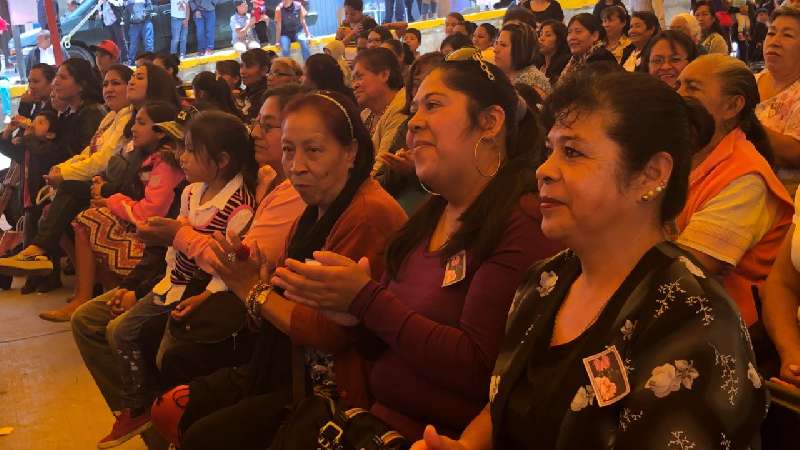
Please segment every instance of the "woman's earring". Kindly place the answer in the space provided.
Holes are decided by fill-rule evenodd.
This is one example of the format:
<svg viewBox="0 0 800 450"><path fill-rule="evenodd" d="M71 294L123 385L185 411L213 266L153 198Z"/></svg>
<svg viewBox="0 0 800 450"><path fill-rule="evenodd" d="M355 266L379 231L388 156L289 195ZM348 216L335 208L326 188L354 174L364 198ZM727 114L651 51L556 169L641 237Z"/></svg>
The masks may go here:
<svg viewBox="0 0 800 450"><path fill-rule="evenodd" d="M496 169L490 174L484 174L480 167L477 154L480 143L484 141L485 138L488 142L492 140L492 138L481 137L475 144L473 153L474 161L475 166L480 175L487 178L491 178L497 175L502 165L502 159L499 152L497 157L498 161Z"/></svg>
<svg viewBox="0 0 800 450"><path fill-rule="evenodd" d="M643 194L640 198L642 202L647 202L651 200L656 196L662 192L663 192L666 187L666 186L662 184L657 186L653 190L649 190L647 193Z"/></svg>

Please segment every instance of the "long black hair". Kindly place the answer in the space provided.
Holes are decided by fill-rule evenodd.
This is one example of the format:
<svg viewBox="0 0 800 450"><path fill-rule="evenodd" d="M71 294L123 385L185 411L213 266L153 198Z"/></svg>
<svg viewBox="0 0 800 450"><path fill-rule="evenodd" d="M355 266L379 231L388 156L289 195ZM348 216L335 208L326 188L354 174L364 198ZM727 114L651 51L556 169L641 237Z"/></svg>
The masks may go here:
<svg viewBox="0 0 800 450"><path fill-rule="evenodd" d="M255 159L254 148L247 128L239 118L231 114L215 110L208 110L200 113L191 120L188 129L194 151L202 150L207 158L218 164L224 151L229 155L229 162L224 175L227 180L233 179L237 174L241 173L246 187L252 192L256 190L258 165Z"/></svg>
<svg viewBox="0 0 800 450"><path fill-rule="evenodd" d="M81 58L69 58L61 64L66 69L73 78L77 84L81 86L81 99L86 103L102 103L102 91L101 82L97 71L93 69L91 65L88 61Z"/></svg>
<svg viewBox="0 0 800 450"><path fill-rule="evenodd" d="M459 219L459 226L441 250L443 264L448 258L465 249L470 249L478 260L488 257L499 242L505 232L510 215L518 206L521 195L536 190L534 171L542 161L543 151L543 133L531 106L522 101L506 75L497 67L490 63L479 63L473 60L444 62L434 70L441 72L443 83L449 88L463 94L469 98L467 114L473 127L477 125L481 112L493 105L501 106L505 114L505 137L506 159L499 168L497 173ZM446 200L438 196L433 196L417 210L389 245L386 254L386 266L388 275L395 277L409 253L432 234L447 204ZM490 80L482 66L492 73L494 80Z"/></svg>
<svg viewBox="0 0 800 450"><path fill-rule="evenodd" d="M305 75L314 86L316 88L320 90L339 92L354 101L356 100L351 89L346 86L344 76L341 68L336 60L330 55L323 53L319 53L310 56L306 61L305 66Z"/></svg>
<svg viewBox="0 0 800 450"><path fill-rule="evenodd" d="M241 113L236 106L233 96L227 83L222 78L218 79L213 72L204 71L196 75L192 82L192 86L195 93L195 97L212 104L220 110L241 118Z"/></svg>

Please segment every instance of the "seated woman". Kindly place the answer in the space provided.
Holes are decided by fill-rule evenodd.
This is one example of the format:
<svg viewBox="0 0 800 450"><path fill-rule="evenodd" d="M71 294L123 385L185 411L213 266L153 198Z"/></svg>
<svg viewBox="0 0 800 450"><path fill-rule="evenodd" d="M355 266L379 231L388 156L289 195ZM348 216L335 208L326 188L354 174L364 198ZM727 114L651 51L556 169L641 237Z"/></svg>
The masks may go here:
<svg viewBox="0 0 800 450"><path fill-rule="evenodd" d="M705 0L699 0L694 3L693 9L693 13L699 24L701 29L701 40L699 44L709 54L723 54L727 55L729 51L729 45L718 19L712 3Z"/></svg>
<svg viewBox="0 0 800 450"><path fill-rule="evenodd" d="M538 48L538 35L532 27L524 24L509 24L503 26L495 44L495 63L507 76L513 84L524 84L532 87L543 99L552 91L548 78L535 66L535 58Z"/></svg>
<svg viewBox="0 0 800 450"><path fill-rule="evenodd" d="M698 48L686 34L673 30L665 30L653 37L642 55L641 71L648 73L664 82L674 89L678 89L679 85L678 80L680 74L685 67L699 56Z"/></svg>
<svg viewBox="0 0 800 450"><path fill-rule="evenodd" d="M489 402L456 442L429 426L413 450L475 450L519 448L557 449L617 449L720 448L745 449L756 441L767 404L766 388L756 369L747 331L730 299L691 256L665 240L663 228L683 208L693 150L691 124L695 107L687 105L671 88L643 73L612 73L598 77L578 76L563 82L546 101L545 114L550 128L548 140L553 152L538 171L544 234L566 244L570 249L533 267L516 293L508 324L505 342L488 388Z"/></svg>
<svg viewBox="0 0 800 450"><path fill-rule="evenodd" d="M686 13L679 13L674 16L668 29L681 32L691 39L695 45L699 45L701 41L701 28L697 20L693 14L688 12ZM706 51L701 46L702 52Z"/></svg>
<svg viewBox="0 0 800 450"><path fill-rule="evenodd" d="M482 56L488 61L494 63L494 47L499 31L495 26L488 22L486 23L481 23L476 29L472 36L472 43L474 47L481 51Z"/></svg>
<svg viewBox="0 0 800 450"><path fill-rule="evenodd" d="M414 213L417 209L427 198L427 193L420 183L415 172L414 162L406 141L408 129L408 118L398 129L391 147L388 152L381 154L378 158L383 166L374 174L375 178L398 202L408 214ZM403 112L410 114L413 100L424 78L445 60L439 52L432 52L421 56L412 64L405 82L406 86L406 104Z"/></svg>
<svg viewBox="0 0 800 450"><path fill-rule="evenodd" d="M541 134L531 111L523 104L505 74L494 65L473 59L474 54L465 60L447 62L433 70L423 81L412 103L415 113L409 122L409 143L419 180L436 195L417 211L387 249L387 275L381 279L367 269L380 261L361 259L358 263L332 252L316 252L313 257L324 266L308 264L294 258L275 272L272 282L286 290L286 297L319 307L321 312L351 315L386 347L371 366L369 389L376 399L370 411L410 440L420 438L425 423L432 421L452 435L461 431L486 402L486 385L503 337L506 318L515 288L531 263L556 253L558 245L542 237L533 171L541 157Z"/></svg>
<svg viewBox="0 0 800 450"><path fill-rule="evenodd" d="M349 88L345 79L345 75L340 66L332 56L325 54L314 54L307 59L305 66L303 80L303 85L310 89L333 91L338 92L346 96L355 102L355 98L352 89ZM342 44L338 41L332 41L337 43Z"/></svg>
<svg viewBox="0 0 800 450"><path fill-rule="evenodd" d="M196 75L192 81L192 85L196 106L206 109L216 109L237 116L241 118L241 112L227 82L223 79L217 77L213 72L204 71Z"/></svg>
<svg viewBox="0 0 800 450"><path fill-rule="evenodd" d="M375 171L381 166L380 155L389 151L398 129L408 116L402 111L405 104L405 93L401 71L395 55L389 50L382 48L369 48L358 54L355 60L353 74L353 89L359 107L363 108L361 118L370 133L375 151L376 164Z"/></svg>
<svg viewBox="0 0 800 450"><path fill-rule="evenodd" d="M131 139L131 145L110 159L107 169L102 176L95 177L91 190L91 207L78 214L73 223L75 234L75 261L76 278L74 295L68 304L58 310L40 313L40 317L46 320L61 322L69 321L72 314L78 307L93 297L95 281L100 280L106 291L116 287L121 279L135 269L144 255L144 244L133 236L136 225L145 221L152 216L162 216L168 213L176 196L176 191L182 184L184 177L177 160L175 138L168 133L154 129L159 123L173 121L176 115L175 107L164 102L148 102L136 111L135 123L125 137Z"/></svg>
<svg viewBox="0 0 800 450"><path fill-rule="evenodd" d="M630 20L630 27L628 34L631 43L623 51L622 59L620 63L624 69L631 72L638 70L642 62L641 56L643 51L648 45L652 37L660 32L660 26L659 21L655 14L649 11L639 11L633 13Z"/></svg>
<svg viewBox="0 0 800 450"><path fill-rule="evenodd" d="M761 100L755 111L758 118L764 126L775 156L775 161L779 168L778 174L791 193L795 191L800 180L800 123L800 59L800 8L783 7L777 9L773 15L764 44L764 58L766 70L756 76Z"/></svg>
<svg viewBox="0 0 800 450"><path fill-rule="evenodd" d="M267 77L267 88L273 88L287 84L295 84L299 83L303 73L301 66L293 59L288 57L279 57L272 60Z"/></svg>
<svg viewBox="0 0 800 450"><path fill-rule="evenodd" d="M620 65L623 61L623 57L626 49L631 43L627 35L629 26L630 18L624 6L613 5L605 8L598 14L593 14L600 17L603 27L606 32L605 44L605 48L613 54Z"/></svg>
<svg viewBox="0 0 800 450"><path fill-rule="evenodd" d="M472 42L470 38L465 34L461 33L453 33L443 39L439 47L439 52L446 56L455 51L462 48L472 46Z"/></svg>
<svg viewBox="0 0 800 450"><path fill-rule="evenodd" d="M605 31L598 20L591 13L581 13L572 17L568 23L567 41L571 54L571 58L561 73L562 77L581 71L588 65L601 62L612 62L617 65L616 59L613 54L606 49L603 43Z"/></svg>
<svg viewBox="0 0 800 450"><path fill-rule="evenodd" d="M36 234L22 251L11 257L0 259L0 273L17 276L50 275L45 278L31 280L40 291L47 292L61 287L60 274L60 265L54 263L59 261L61 236L76 213L88 206L88 181L92 176L80 171L64 174L61 166L55 164L44 178L46 183L58 190L44 219L40 221ZM54 148L59 151L50 160L60 162L65 161L77 155L85 155L82 151L88 147L91 154L105 144L113 148L117 142L100 138L106 132L121 135L121 129L111 126L115 123L116 111L105 124L105 129L98 128L107 112L100 104L102 95L97 73L87 61L79 58L70 58L60 66L52 86L52 93L57 99L57 103L74 113L59 115ZM111 155L103 150L105 161Z"/></svg>
<svg viewBox="0 0 800 450"><path fill-rule="evenodd" d="M755 77L742 61L726 55L705 55L696 59L681 72L679 94L699 100L713 117L715 129L711 142L694 156L686 205L676 221L678 235L676 242L695 256L711 275L718 277L728 293L736 302L747 325L752 325L758 318L752 287L764 284L783 238L790 226L793 210L792 200L770 167L771 152L765 132L754 113L759 97Z"/></svg>
<svg viewBox="0 0 800 450"><path fill-rule="evenodd" d="M569 46L567 42L567 27L561 22L553 20L549 20L542 23L539 33L538 44L538 51L536 55L536 67L545 74L550 82L551 86L555 86L564 68L570 60L571 55Z"/></svg>
<svg viewBox="0 0 800 450"><path fill-rule="evenodd" d="M269 261L254 246L251 259L236 259L243 251L239 244L220 240L213 248L217 256L212 266L236 295L247 303L254 320L263 323L258 348L249 364L239 369L225 369L191 382L187 393L184 385L160 397L153 408L153 421L165 437L177 443L180 434L180 448L184 450L235 448L240 450L265 448L270 444L280 422L281 410L292 400L291 363L280 356L286 353L290 341L296 346L298 359L307 361L306 367L315 391L337 392L351 405L368 407L371 399L366 387L366 362L356 348L365 332L358 327L338 325L328 316L308 307L291 302L268 285L268 265L283 265L281 259ZM374 161L374 152L368 132L358 117L357 107L339 93L317 92L292 101L281 112L283 132L281 143L284 173L307 206L294 226L286 246L286 256L293 259L312 258L315 250L330 250L356 259L364 257L380 262L387 242L405 222L406 216L400 207L370 176ZM175 392L189 401L175 407ZM382 265L374 264L375 273L383 273ZM175 417L176 408L183 415Z"/></svg>

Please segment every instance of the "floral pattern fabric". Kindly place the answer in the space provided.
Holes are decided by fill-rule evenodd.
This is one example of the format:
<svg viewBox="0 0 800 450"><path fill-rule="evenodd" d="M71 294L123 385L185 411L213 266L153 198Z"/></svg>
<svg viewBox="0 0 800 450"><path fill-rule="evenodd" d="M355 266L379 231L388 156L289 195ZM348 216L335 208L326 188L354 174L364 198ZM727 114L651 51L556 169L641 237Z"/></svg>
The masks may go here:
<svg viewBox="0 0 800 450"><path fill-rule="evenodd" d="M755 113L762 125L782 134L788 135L796 139L800 140L800 78L787 88L771 98L762 101L756 106ZM756 75L757 80L761 78L766 72L762 72Z"/></svg>
<svg viewBox="0 0 800 450"><path fill-rule="evenodd" d="M767 408L767 396L763 380L757 371L748 332L736 308L722 288L674 244L664 243L650 249L615 293L594 324L575 340L563 345L551 346L553 323L559 309L581 268L576 255L568 250L534 267L518 290L507 326L506 342L493 371L490 402L494 432L494 448L587 449L745 449L754 443ZM582 360L614 346L618 351L631 388L629 394L601 408L599 400L611 396L611 387L590 378Z"/></svg>

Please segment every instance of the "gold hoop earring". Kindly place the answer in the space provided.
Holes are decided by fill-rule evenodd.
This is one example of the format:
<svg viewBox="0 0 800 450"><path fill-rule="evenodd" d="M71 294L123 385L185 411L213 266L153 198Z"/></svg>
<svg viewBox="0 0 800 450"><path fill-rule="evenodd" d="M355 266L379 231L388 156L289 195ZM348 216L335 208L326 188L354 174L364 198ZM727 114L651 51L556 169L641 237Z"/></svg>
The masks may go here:
<svg viewBox="0 0 800 450"><path fill-rule="evenodd" d="M478 158L477 154L478 148L480 144L485 138L482 136L476 143L474 147L473 155L475 167L479 174L484 177L488 178L492 178L497 175L502 164L502 159L498 151L498 163L496 169L490 174L484 174L481 169L478 163Z"/></svg>

